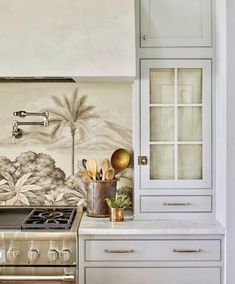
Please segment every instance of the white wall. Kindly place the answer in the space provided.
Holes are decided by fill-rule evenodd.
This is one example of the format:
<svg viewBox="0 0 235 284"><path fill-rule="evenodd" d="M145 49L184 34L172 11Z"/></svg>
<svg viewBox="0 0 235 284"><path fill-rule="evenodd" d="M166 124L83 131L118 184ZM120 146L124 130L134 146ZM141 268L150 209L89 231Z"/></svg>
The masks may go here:
<svg viewBox="0 0 235 284"><path fill-rule="evenodd" d="M213 33L217 36L214 36L215 42L214 41L215 49L215 63L214 70L215 70L213 79L215 84L214 86L216 90L216 107L214 116L216 119L215 127L216 131L215 146L216 144L216 212L216 216L219 221L225 226L226 226L226 160L226 94L226 0L216 0L216 8L215 21L216 29ZM214 98L213 101L214 104Z"/></svg>
<svg viewBox="0 0 235 284"><path fill-rule="evenodd" d="M111 77L115 76L120 77L126 76L131 77L135 77L135 51L134 0L43 0L0 0L0 36L1 40L0 49L0 76L63 76L82 77L93 76L98 77L102 76Z"/></svg>
<svg viewBox="0 0 235 284"><path fill-rule="evenodd" d="M226 284L235 284L235 0L227 0L227 221L226 219L227 227L227 269L227 280Z"/></svg>

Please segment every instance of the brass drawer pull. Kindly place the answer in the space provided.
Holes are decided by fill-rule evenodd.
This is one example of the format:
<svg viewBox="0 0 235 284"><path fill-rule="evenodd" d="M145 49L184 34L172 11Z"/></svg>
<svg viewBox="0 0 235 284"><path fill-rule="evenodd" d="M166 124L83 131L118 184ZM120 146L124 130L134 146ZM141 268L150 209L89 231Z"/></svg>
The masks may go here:
<svg viewBox="0 0 235 284"><path fill-rule="evenodd" d="M105 249L105 252L108 253L118 253L116 254L121 253L134 253L135 251L136 250L132 249L127 250L129 249L125 250L126 249L120 250L113 250Z"/></svg>
<svg viewBox="0 0 235 284"><path fill-rule="evenodd" d="M172 203L164 202L163 205L166 206L187 206L192 204L188 202L176 202Z"/></svg>
<svg viewBox="0 0 235 284"><path fill-rule="evenodd" d="M182 253L198 253L202 251L202 249L198 248L200 249L175 249L174 247L173 252Z"/></svg>

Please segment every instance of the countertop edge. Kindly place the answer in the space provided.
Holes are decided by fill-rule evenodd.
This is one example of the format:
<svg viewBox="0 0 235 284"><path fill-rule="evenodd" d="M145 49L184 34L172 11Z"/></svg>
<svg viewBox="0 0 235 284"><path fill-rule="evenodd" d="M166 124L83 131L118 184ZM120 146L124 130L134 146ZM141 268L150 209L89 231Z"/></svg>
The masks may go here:
<svg viewBox="0 0 235 284"><path fill-rule="evenodd" d="M131 218L127 219L123 222L113 223L108 220L110 219L102 219L87 217L84 213L81 221L80 226L78 231L79 235L149 235L199 235L214 235L221 236L225 235L225 229L223 225L218 221L211 222L203 220L202 221L196 220L197 221L187 220L148 220L144 219L132 220Z"/></svg>

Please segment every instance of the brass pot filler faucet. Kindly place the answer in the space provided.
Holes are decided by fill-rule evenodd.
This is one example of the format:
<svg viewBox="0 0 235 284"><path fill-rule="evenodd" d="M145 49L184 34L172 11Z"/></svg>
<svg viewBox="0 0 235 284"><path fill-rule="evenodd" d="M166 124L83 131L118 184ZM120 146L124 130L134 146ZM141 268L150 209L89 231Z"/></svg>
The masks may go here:
<svg viewBox="0 0 235 284"><path fill-rule="evenodd" d="M17 112L13 112L13 115L21 118L25 118L27 116L41 116L43 117L43 121L37 122L28 122L30 121L24 122L14 120L13 124L13 128L12 132L13 142L17 139L21 138L23 134L23 131L17 126L22 125L37 125L47 127L49 126L48 116L49 118L49 112L42 112L38 113L22 111L15 111Z"/></svg>

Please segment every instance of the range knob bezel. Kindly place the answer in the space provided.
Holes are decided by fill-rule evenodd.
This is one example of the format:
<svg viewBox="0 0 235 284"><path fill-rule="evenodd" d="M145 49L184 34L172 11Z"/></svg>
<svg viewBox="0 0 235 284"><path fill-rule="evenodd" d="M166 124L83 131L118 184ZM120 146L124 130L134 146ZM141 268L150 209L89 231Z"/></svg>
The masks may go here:
<svg viewBox="0 0 235 284"><path fill-rule="evenodd" d="M7 251L6 257L7 255L7 260L12 263L16 262L16 261L19 257L20 256L20 252L18 248L14 247L13 248L9 248Z"/></svg>
<svg viewBox="0 0 235 284"><path fill-rule="evenodd" d="M55 249L51 249L49 250L47 256L48 254L48 258L51 263L56 262L59 258L59 252Z"/></svg>
<svg viewBox="0 0 235 284"><path fill-rule="evenodd" d="M62 259L63 263L69 263L71 261L72 257L72 252L68 249L63 249L60 254L60 255Z"/></svg>
<svg viewBox="0 0 235 284"><path fill-rule="evenodd" d="M29 263L34 263L39 259L40 255L39 250L35 249L30 249L28 252L28 257Z"/></svg>

